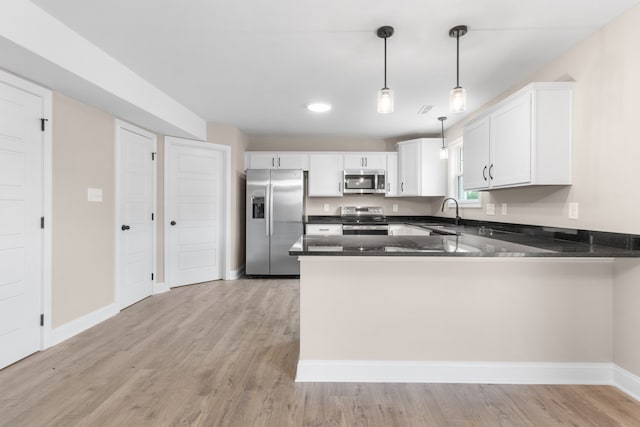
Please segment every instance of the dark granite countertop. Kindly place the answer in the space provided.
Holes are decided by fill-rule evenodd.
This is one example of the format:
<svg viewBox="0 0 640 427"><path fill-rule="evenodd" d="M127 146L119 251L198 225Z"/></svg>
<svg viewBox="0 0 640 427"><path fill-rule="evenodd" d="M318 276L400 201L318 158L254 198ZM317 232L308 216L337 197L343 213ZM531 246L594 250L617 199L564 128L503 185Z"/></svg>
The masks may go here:
<svg viewBox="0 0 640 427"><path fill-rule="evenodd" d="M326 215L328 216L308 216L305 222L307 224L342 224L342 221L341 216L330 216Z"/></svg>
<svg viewBox="0 0 640 427"><path fill-rule="evenodd" d="M332 236L303 236L290 248L289 255L320 256L450 256L473 257L592 257L607 258L640 257L640 251L601 245L592 245L579 242L517 234L492 230L490 235L481 235L489 231L464 226L458 227L452 226L445 231L461 233L459 234L434 234L430 236L368 236L354 235Z"/></svg>

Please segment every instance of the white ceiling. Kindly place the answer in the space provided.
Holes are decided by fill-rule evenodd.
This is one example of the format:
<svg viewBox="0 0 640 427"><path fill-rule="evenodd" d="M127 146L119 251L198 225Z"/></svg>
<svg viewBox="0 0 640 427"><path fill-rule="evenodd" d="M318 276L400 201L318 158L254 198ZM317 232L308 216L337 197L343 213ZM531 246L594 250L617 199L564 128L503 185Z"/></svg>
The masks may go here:
<svg viewBox="0 0 640 427"><path fill-rule="evenodd" d="M183 2L172 0L31 0L51 14L207 121L232 125L251 135L334 135L388 138L409 135L439 133L440 125L436 118L441 115L448 115L447 128L465 115L449 115L448 110L448 92L455 84L455 39L448 37L448 30L455 25L469 25L469 33L460 40L461 61L460 83L468 92L468 113L522 80L615 17L637 4L640 0L545 0L527 1L501 0L261 0L192 0ZM376 36L376 29L383 25L393 25L396 34L388 40L388 86L395 91L395 113L382 116L376 112L377 91L383 86L383 41ZM334 110L322 116L305 111L306 104L317 99L331 103ZM417 111L424 104L435 107L427 115L418 115Z"/></svg>

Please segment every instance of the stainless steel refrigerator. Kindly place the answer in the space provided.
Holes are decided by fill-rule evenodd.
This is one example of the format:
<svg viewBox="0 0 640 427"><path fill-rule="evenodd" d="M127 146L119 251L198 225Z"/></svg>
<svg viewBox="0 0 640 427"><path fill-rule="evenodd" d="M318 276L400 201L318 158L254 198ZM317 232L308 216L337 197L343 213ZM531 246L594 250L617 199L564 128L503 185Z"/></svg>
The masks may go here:
<svg viewBox="0 0 640 427"><path fill-rule="evenodd" d="M247 171L246 190L246 275L300 275L299 263L296 256L290 256L288 252L293 243L303 234L303 174L302 170L273 170L251 169Z"/></svg>

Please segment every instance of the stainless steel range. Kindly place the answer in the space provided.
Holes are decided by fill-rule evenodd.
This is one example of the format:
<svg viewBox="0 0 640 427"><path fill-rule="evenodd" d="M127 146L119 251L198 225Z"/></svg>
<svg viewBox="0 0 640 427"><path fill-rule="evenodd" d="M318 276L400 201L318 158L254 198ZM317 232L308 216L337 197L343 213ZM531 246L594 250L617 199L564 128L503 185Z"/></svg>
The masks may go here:
<svg viewBox="0 0 640 427"><path fill-rule="evenodd" d="M384 215L382 207L364 207L346 206L341 208L341 218L343 226L343 235L387 235L389 227L388 223Z"/></svg>

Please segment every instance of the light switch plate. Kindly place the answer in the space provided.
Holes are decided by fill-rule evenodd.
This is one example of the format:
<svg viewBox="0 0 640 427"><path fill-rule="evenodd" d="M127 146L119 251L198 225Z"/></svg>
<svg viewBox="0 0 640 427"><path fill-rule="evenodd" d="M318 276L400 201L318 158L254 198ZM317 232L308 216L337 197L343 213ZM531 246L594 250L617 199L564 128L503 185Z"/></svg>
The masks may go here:
<svg viewBox="0 0 640 427"><path fill-rule="evenodd" d="M507 203L502 203L501 206L501 214L503 215L507 215L508 210L507 209Z"/></svg>
<svg viewBox="0 0 640 427"><path fill-rule="evenodd" d="M393 204L392 207L392 211L394 212L398 212L398 204Z"/></svg>
<svg viewBox="0 0 640 427"><path fill-rule="evenodd" d="M568 218L573 220L577 220L579 217L579 204L574 202L573 203L569 203L568 212Z"/></svg>
<svg viewBox="0 0 640 427"><path fill-rule="evenodd" d="M98 188L88 188L87 193L87 200L90 202L102 202L103 200L103 194L102 189Z"/></svg>
<svg viewBox="0 0 640 427"><path fill-rule="evenodd" d="M323 206L323 210L324 212L328 212L330 208L330 205L325 203Z"/></svg>
<svg viewBox="0 0 640 427"><path fill-rule="evenodd" d="M493 203L487 203L486 206L486 215L495 215L495 204Z"/></svg>

